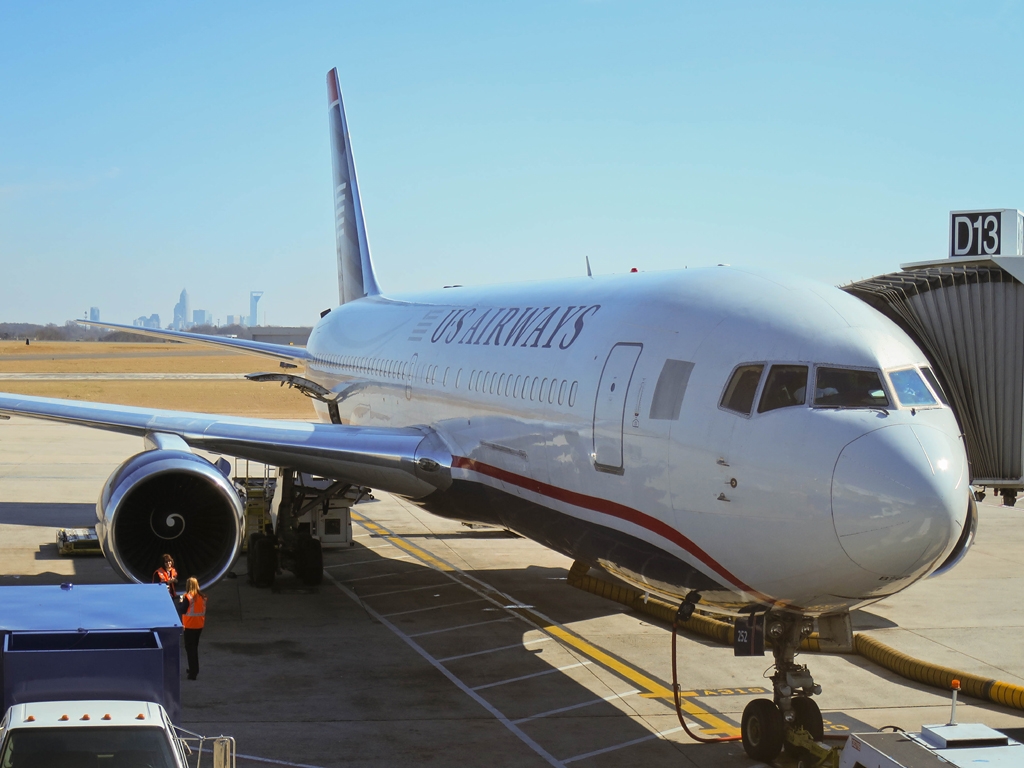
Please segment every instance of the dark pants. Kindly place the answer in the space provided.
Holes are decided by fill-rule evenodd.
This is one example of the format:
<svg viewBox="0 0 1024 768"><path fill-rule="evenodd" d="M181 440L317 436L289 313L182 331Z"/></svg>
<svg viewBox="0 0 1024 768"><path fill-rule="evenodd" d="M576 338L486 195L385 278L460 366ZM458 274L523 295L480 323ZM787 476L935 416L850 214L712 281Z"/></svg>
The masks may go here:
<svg viewBox="0 0 1024 768"><path fill-rule="evenodd" d="M198 644L202 629L189 629L187 628L183 630L184 634L184 644L187 657L187 677L192 680L196 679L199 671Z"/></svg>

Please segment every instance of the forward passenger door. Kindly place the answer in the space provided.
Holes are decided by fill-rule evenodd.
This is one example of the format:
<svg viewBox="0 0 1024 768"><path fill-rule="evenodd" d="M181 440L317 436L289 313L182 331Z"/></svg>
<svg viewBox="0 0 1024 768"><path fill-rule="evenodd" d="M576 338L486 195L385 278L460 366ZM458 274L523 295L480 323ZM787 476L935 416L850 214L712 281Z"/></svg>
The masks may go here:
<svg viewBox="0 0 1024 768"><path fill-rule="evenodd" d="M593 422L593 459L596 470L618 474L623 474L623 434L626 399L633 373L643 346L638 343L619 343L613 346L606 360L598 385Z"/></svg>

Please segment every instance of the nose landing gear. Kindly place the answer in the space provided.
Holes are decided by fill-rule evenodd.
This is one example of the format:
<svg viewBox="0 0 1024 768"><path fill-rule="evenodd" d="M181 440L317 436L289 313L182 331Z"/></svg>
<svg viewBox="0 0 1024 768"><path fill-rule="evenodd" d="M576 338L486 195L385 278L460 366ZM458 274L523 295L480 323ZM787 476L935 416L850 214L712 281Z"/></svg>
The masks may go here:
<svg viewBox="0 0 1024 768"><path fill-rule="evenodd" d="M801 639L810 633L813 627L803 618L786 614L769 614L766 619L766 633L773 643L774 673L770 678L773 684L774 700L756 699L750 702L744 710L741 722L741 735L744 749L751 758L771 762L786 746L788 752L799 749L787 738L787 732L797 732L801 727L814 743L823 740L823 720L818 706L810 697L821 693L821 687L815 683L807 666L794 662Z"/></svg>

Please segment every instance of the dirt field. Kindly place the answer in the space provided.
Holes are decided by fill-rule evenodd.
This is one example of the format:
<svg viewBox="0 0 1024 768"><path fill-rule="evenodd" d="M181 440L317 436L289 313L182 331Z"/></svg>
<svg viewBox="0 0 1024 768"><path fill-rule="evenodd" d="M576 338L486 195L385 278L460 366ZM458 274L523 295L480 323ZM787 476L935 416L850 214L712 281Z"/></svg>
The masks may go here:
<svg viewBox="0 0 1024 768"><path fill-rule="evenodd" d="M242 380L237 381L28 381L0 380L0 392L103 402L144 407L269 418L314 419L314 412L310 400L294 390L274 384L259 384ZM0 345L0 373L241 373L278 370L273 361L254 356L176 344L153 343L127 344L96 342L34 342L30 344L2 341Z"/></svg>
<svg viewBox="0 0 1024 768"><path fill-rule="evenodd" d="M0 372L120 373L245 373L276 369L276 363L269 359L205 347L175 343L161 343L51 342L35 341L28 345L21 341L0 341Z"/></svg>

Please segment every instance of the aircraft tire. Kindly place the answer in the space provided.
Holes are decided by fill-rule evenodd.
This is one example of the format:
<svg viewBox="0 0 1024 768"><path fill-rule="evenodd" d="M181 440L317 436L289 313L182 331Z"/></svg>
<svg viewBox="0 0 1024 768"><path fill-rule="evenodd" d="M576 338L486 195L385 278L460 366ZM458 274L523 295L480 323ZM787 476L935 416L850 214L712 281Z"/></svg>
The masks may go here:
<svg viewBox="0 0 1024 768"><path fill-rule="evenodd" d="M302 537L297 540L295 546L296 574L303 583L312 586L319 585L323 579L323 559L321 543L318 539L310 537Z"/></svg>
<svg viewBox="0 0 1024 768"><path fill-rule="evenodd" d="M250 537L249 550L249 561L250 565L249 578L251 585L260 588L267 588L273 585L277 567L276 558L276 552L273 539L262 534L254 534Z"/></svg>
<svg viewBox="0 0 1024 768"><path fill-rule="evenodd" d="M250 585L255 585L255 578L254 555L256 546L255 542L264 537L263 533L254 533L249 536L246 554L247 576Z"/></svg>
<svg viewBox="0 0 1024 768"><path fill-rule="evenodd" d="M792 697L791 704L795 716L792 727L803 727L815 741L820 742L824 740L824 730L823 719L819 708L815 701L806 697ZM783 745L786 753L799 758L801 751L795 748L787 742Z"/></svg>
<svg viewBox="0 0 1024 768"><path fill-rule="evenodd" d="M744 750L752 759L770 762L782 752L784 741L784 720L781 712L773 701L766 699L755 699L745 707L741 722L741 736Z"/></svg>
<svg viewBox="0 0 1024 768"><path fill-rule="evenodd" d="M795 717L793 726L802 726L811 736L816 741L822 741L824 737L823 719L819 707L813 699L806 697L795 697L790 701Z"/></svg>

